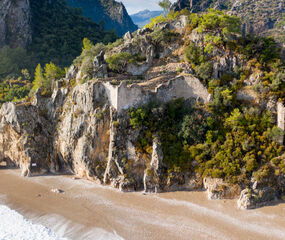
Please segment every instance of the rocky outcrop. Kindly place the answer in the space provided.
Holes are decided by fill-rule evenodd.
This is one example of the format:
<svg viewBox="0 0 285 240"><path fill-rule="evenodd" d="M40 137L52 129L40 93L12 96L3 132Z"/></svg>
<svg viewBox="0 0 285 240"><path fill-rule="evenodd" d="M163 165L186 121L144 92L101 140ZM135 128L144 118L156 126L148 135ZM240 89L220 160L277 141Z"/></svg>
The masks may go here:
<svg viewBox="0 0 285 240"><path fill-rule="evenodd" d="M100 24L108 30L115 30L120 37L129 31L131 32L136 31L138 27L134 24L132 20L128 14L125 7L122 2L117 2L112 0L107 2L102 0L67 0L68 5L77 8L82 8L84 16L89 17L96 22Z"/></svg>
<svg viewBox="0 0 285 240"><path fill-rule="evenodd" d="M237 185L232 185L225 183L222 179L210 178L205 178L204 177L203 182L204 187L207 191L208 198L212 200L221 199L233 199L239 196L241 190L239 186Z"/></svg>
<svg viewBox="0 0 285 240"><path fill-rule="evenodd" d="M1 130L0 139L1 143L0 152L1 160L5 162L13 162L22 169L22 176L29 176L33 173L34 174L43 173L49 168L47 158L50 151L50 139L51 133L48 131L51 129L51 125L48 120L44 116L45 113L40 111L37 107L27 104L23 104L5 103L1 109Z"/></svg>
<svg viewBox="0 0 285 240"><path fill-rule="evenodd" d="M104 58L104 53L102 50L99 55L94 58L93 67L93 77L96 78L104 78L108 77L107 66L108 68L108 66Z"/></svg>
<svg viewBox="0 0 285 240"><path fill-rule="evenodd" d="M269 204L273 201L278 199L276 192L275 190L270 187L265 187L267 188L259 189L253 189L255 190L249 189L244 189L241 193L239 198L237 202L237 205L239 209L253 209L259 207L265 206Z"/></svg>
<svg viewBox="0 0 285 240"><path fill-rule="evenodd" d="M232 14L236 15L240 17L243 23L242 31L244 35L253 33L259 35L273 35L278 40L280 40L282 32L278 28L277 23L282 19L282 15L285 11L285 4L283 0L268 1L262 0L253 1L243 0L236 1L232 0L179 0L172 5L172 10L179 11L186 8L195 13L208 11L206 9L212 8L220 10L225 10ZM276 31L279 34L275 34Z"/></svg>
<svg viewBox="0 0 285 240"><path fill-rule="evenodd" d="M150 167L145 170L144 177L144 191L147 192L152 192L156 193L161 191L160 183L161 181L160 179L163 174L166 170L166 166L163 165L163 152L161 148L161 144L158 138L156 137L153 142L153 147L151 160L150 165Z"/></svg>
<svg viewBox="0 0 285 240"><path fill-rule="evenodd" d="M32 41L31 18L31 13L30 4L29 0L17 0L13 1L9 0L3 0L0 4L0 48L8 44L11 47L20 47L24 48L28 46Z"/></svg>

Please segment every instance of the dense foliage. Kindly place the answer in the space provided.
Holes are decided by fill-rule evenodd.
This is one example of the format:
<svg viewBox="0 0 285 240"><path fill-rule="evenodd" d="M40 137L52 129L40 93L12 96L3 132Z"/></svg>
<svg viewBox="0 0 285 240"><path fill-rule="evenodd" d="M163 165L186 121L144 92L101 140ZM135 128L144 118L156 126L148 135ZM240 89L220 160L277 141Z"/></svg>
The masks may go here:
<svg viewBox="0 0 285 240"><path fill-rule="evenodd" d="M81 51L81 46L83 38L87 37L89 39L94 43L101 42L107 43L115 40L116 36L114 32L105 32L99 25L87 18L83 17L80 10L67 7L65 2L63 0L49 1L41 1L33 0L31 3L33 22L33 43L29 50L37 57L38 61L44 64L51 61L58 65L65 66L69 65L75 57L79 55Z"/></svg>
<svg viewBox="0 0 285 240"><path fill-rule="evenodd" d="M192 108L181 99L177 99L166 104L152 103L141 108L130 110L130 123L133 128L140 130L140 135L136 144L137 151L143 154L147 157L152 153L152 142L154 137L159 137L162 143L164 155L164 161L169 165L169 171L184 171L191 168L191 163L189 160L189 156L187 148L187 144L193 144L202 143L205 139L205 135L207 127L204 118L204 112L198 108Z"/></svg>

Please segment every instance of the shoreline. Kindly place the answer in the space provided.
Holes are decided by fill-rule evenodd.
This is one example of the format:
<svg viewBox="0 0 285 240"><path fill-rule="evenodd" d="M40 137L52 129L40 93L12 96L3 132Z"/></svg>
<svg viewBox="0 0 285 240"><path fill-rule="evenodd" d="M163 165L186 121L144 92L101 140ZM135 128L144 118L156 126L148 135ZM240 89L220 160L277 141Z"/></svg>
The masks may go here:
<svg viewBox="0 0 285 240"><path fill-rule="evenodd" d="M176 192L144 195L140 192L130 193L123 193L110 187L101 186L89 181L80 179L75 180L70 176L46 176L26 178L20 177L20 170L8 170L0 169L0 196L6 196L0 199L1 203L18 212L30 221L46 226L59 236L71 239L106 239L135 239L156 239L238 239L285 239L285 203L253 210L238 210L234 200L220 200L210 201L204 192ZM63 194L54 193L49 190L55 188L64 190Z"/></svg>

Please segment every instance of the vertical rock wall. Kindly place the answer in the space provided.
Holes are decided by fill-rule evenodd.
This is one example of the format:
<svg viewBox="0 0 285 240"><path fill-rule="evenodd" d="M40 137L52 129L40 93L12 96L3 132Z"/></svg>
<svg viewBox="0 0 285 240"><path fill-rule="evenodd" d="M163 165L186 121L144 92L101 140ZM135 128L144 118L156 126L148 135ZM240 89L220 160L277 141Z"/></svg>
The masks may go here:
<svg viewBox="0 0 285 240"><path fill-rule="evenodd" d="M277 126L280 128L284 131L285 129L285 108L283 104L284 103L278 102L277 105ZM281 136L279 140L282 145L284 142L284 136Z"/></svg>

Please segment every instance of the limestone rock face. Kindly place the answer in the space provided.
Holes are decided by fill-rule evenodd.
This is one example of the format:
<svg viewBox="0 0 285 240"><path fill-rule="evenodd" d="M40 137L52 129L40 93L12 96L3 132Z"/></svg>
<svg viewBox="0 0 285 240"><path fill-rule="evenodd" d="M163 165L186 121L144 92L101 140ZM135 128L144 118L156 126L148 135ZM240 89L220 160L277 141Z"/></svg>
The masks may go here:
<svg viewBox="0 0 285 240"><path fill-rule="evenodd" d="M236 185L232 186L226 183L221 179L211 178L204 178L203 181L204 188L207 190L208 198L212 200L219 199L231 199L235 198L239 195L241 190L239 186Z"/></svg>
<svg viewBox="0 0 285 240"><path fill-rule="evenodd" d="M108 151L109 141L109 137L110 113L107 98L104 89L101 84L88 84L77 85L71 93L70 97L66 99L61 111L62 112L58 119L57 128L54 138L54 158L58 161L64 163L72 172L81 177L94 180L102 180Z"/></svg>
<svg viewBox="0 0 285 240"><path fill-rule="evenodd" d="M160 139L155 138L153 143L152 158L151 156L150 168L146 169L144 175L144 191L147 192L159 192L161 191L160 184L160 175L161 177L164 171L165 173L165 167L163 164L163 153L161 148L161 144L159 140Z"/></svg>
<svg viewBox="0 0 285 240"><path fill-rule="evenodd" d="M252 189L244 189L241 193L239 198L237 202L238 208L243 209L253 209L255 208L264 206L277 199L277 197L276 193L273 188L267 187L266 188L258 189L250 190Z"/></svg>
<svg viewBox="0 0 285 240"><path fill-rule="evenodd" d="M1 121L0 126L1 131L0 138L1 143L0 150L1 161L12 162L23 170L21 175L28 176L32 173L42 173L48 170L48 163L47 159L50 146L49 138L50 134L49 130L51 129L50 124L44 116L45 113L41 112L35 107L31 105L8 103L4 103L0 112L0 117Z"/></svg>
<svg viewBox="0 0 285 240"><path fill-rule="evenodd" d="M107 66L108 68L108 66L104 58L104 53L102 50L99 55L94 58L94 62L93 63L94 67L94 71L93 76L95 78L104 78L108 77Z"/></svg>
<svg viewBox="0 0 285 240"><path fill-rule="evenodd" d="M32 39L31 20L31 15L30 4L29 0L13 0L15 1L7 0L2 0L0 4L0 48L6 45L13 47L20 47L25 48L30 43Z"/></svg>

